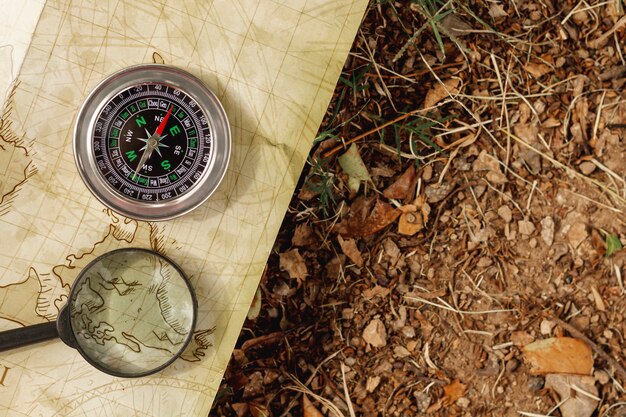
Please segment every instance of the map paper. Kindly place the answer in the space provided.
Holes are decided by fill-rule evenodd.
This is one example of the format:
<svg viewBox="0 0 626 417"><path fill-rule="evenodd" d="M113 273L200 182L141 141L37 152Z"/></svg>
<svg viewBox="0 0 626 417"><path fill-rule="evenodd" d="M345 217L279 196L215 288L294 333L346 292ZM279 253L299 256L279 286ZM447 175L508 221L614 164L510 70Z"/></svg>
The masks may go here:
<svg viewBox="0 0 626 417"><path fill-rule="evenodd" d="M47 0L43 8L18 75L0 116L0 331L56 319L80 270L97 256L117 248L136 247L157 250L181 266L195 288L199 307L197 327L190 347L172 365L155 375L131 379L108 376L89 365L78 353L57 339L0 353L0 416L207 416L303 166L366 7L367 0L174 0ZM186 69L203 80L221 99L230 121L233 135L233 151L227 175L212 199L191 213L171 221L152 223L125 218L105 208L89 192L77 173L72 148L72 134L77 112L88 93L109 74L134 64L160 62Z"/></svg>

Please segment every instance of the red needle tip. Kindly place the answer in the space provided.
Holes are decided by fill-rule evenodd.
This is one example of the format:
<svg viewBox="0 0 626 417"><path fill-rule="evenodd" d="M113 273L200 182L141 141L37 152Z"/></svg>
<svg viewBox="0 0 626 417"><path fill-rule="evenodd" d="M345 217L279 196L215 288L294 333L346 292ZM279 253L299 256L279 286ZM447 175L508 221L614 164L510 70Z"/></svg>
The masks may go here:
<svg viewBox="0 0 626 417"><path fill-rule="evenodd" d="M172 112L173 108L171 105L166 115L161 122L158 127L156 131L156 134L160 136L161 136L163 131Z"/></svg>

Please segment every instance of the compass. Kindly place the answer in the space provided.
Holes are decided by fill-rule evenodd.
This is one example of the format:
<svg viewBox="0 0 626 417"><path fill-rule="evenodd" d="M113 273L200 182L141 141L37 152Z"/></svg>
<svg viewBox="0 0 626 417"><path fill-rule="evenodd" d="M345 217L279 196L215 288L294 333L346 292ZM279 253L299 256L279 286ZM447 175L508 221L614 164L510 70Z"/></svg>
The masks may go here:
<svg viewBox="0 0 626 417"><path fill-rule="evenodd" d="M79 173L87 187L97 199L114 211L134 219L153 221L167 220L187 213L202 204L215 191L225 174L231 151L231 135L227 116L216 95L192 74L170 65L148 64L126 68L106 78L89 95L79 111L74 132L74 154Z"/></svg>

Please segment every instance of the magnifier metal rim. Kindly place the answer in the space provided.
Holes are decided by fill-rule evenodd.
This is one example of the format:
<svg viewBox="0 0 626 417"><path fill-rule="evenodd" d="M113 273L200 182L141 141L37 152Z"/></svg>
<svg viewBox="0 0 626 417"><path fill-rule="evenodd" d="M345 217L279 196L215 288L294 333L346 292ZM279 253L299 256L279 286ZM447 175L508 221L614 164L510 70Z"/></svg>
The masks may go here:
<svg viewBox="0 0 626 417"><path fill-rule="evenodd" d="M139 372L125 373L112 370L91 359L77 341L71 325L71 321L68 316L67 323L69 330L69 335L73 338L71 347L75 348L86 361L97 369L112 376L131 378L140 377L157 373L173 363L184 351L192 340L195 329L197 317L197 299L194 290L186 276L180 267L174 262L165 256L155 251L142 248L123 248L110 251L99 256L93 260L85 267L81 271L72 285L67 304L64 308L69 315L69 307L78 288L78 284L93 267L99 262L106 258L124 253L135 252L142 252L149 255L152 255L168 263L176 270L187 285L192 301L193 310L192 313L192 321L190 330L177 353L173 355L171 359L159 366L143 372Z"/></svg>
<svg viewBox="0 0 626 417"><path fill-rule="evenodd" d="M133 219L149 221L163 221L184 215L201 205L214 193L225 176L230 159L232 146L231 129L225 109L216 95L196 76L178 67L161 64L141 64L125 68L107 77L96 86L86 98L79 111L74 128L73 143L74 157L78 172L90 192L103 204L116 212ZM199 106L203 109L208 121L212 137L212 147L208 164L200 178L188 191L179 196L166 201L149 203L128 198L110 186L98 169L93 149L93 144L96 121L103 108L117 94L129 87L152 82L157 82L178 88L194 99Z"/></svg>

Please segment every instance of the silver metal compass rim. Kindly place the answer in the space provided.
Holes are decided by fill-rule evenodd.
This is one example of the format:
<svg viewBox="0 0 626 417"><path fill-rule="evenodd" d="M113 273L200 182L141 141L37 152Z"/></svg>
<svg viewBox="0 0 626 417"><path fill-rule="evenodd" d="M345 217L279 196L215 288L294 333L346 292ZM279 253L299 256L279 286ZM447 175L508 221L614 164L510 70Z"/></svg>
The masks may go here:
<svg viewBox="0 0 626 417"><path fill-rule="evenodd" d="M193 210L205 202L215 191L225 176L231 154L232 141L230 127L225 110L217 97L200 79L186 71L173 66L160 64L141 64L123 69L107 77L97 85L85 100L79 111L74 128L73 144L74 156L79 174L90 192L103 204L118 213L130 218L147 221L165 221L181 216ZM157 82L174 86L180 89L193 98L206 114L213 137L211 155L203 174L190 190L179 196L163 202L143 202L126 198L108 184L98 171L92 145L97 116L106 103L121 91L131 86L147 82Z"/></svg>

